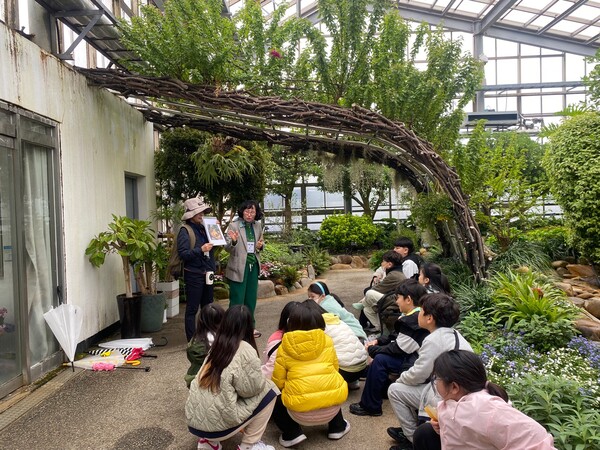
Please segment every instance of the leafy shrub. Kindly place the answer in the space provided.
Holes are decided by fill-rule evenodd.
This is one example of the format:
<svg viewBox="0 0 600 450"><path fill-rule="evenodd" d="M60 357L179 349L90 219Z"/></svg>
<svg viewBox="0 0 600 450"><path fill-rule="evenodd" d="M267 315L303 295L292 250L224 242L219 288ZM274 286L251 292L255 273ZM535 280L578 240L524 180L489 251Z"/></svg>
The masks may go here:
<svg viewBox="0 0 600 450"><path fill-rule="evenodd" d="M492 308L493 304L492 297L492 290L488 284L484 283L476 283L472 281L470 282L453 286L453 295L460 305L461 312L461 316L465 316L468 312L477 312L482 314L485 316L490 316L489 312Z"/></svg>
<svg viewBox="0 0 600 450"><path fill-rule="evenodd" d="M427 257L427 261L433 262L437 264L442 268L442 272L446 275L453 290L460 285L472 285L475 280L471 270L463 261L458 258L441 257L438 253L431 251Z"/></svg>
<svg viewBox="0 0 600 450"><path fill-rule="evenodd" d="M281 243L267 242L263 250L260 255L261 263L266 262L273 262L280 263L281 259L290 253L289 247L285 244Z"/></svg>
<svg viewBox="0 0 600 450"><path fill-rule="evenodd" d="M493 339L494 333L498 331L498 324L487 316L479 312L469 311L456 327L470 344L476 353L480 353L484 350L484 345Z"/></svg>
<svg viewBox="0 0 600 450"><path fill-rule="evenodd" d="M563 226L547 226L549 227L538 228L525 232L520 239L537 244L543 251L547 255L553 260L561 259L572 254L573 250L567 242L568 236L568 229Z"/></svg>
<svg viewBox="0 0 600 450"><path fill-rule="evenodd" d="M341 251L356 248L367 248L373 244L377 237L377 229L370 218L364 216L360 217L347 214L345 215L333 215L328 217L323 220L319 233L322 245L326 248L335 251Z"/></svg>
<svg viewBox="0 0 600 450"><path fill-rule="evenodd" d="M267 261L268 262L261 262L261 265L259 273L259 279L264 280L281 276L281 272L282 268L281 264Z"/></svg>
<svg viewBox="0 0 600 450"><path fill-rule="evenodd" d="M388 249L380 249L382 250L378 250L371 254L371 256L368 261L369 265L369 268L373 270L374 271L378 269L381 265L383 254L390 250Z"/></svg>
<svg viewBox="0 0 600 450"><path fill-rule="evenodd" d="M390 250L393 249L396 240L401 237L405 237L410 238L414 245L415 245L415 249L418 249L420 244L420 240L416 232L412 229L408 227L400 224L397 228L391 231L385 235L382 235L380 239L382 249Z"/></svg>
<svg viewBox="0 0 600 450"><path fill-rule="evenodd" d="M305 227L300 227L291 230L281 241L291 244L299 244L307 246L314 246L318 245L320 240L318 233L309 229Z"/></svg>
<svg viewBox="0 0 600 450"><path fill-rule="evenodd" d="M285 286L289 288L293 286L297 282L299 281L301 276L298 270L294 266L286 265L281 268L281 277L283 281Z"/></svg>
<svg viewBox="0 0 600 450"><path fill-rule="evenodd" d="M550 141L544 159L544 167L548 174L548 180L552 194L563 211L567 227L573 231L573 241L582 254L596 261L600 261L600 226L598 226L598 217L600 217L600 184L598 180L600 161L600 115L595 112L589 112L572 117L559 126L550 136Z"/></svg>
<svg viewBox="0 0 600 450"><path fill-rule="evenodd" d="M495 309L494 317L504 323L507 330L519 331L524 334L526 341L541 349L547 349L557 345L565 345L575 333L571 326L577 312L576 308L566 301L565 293L546 280L540 275L536 276L533 272L523 273L508 272L507 274L497 274L491 279L490 284L493 290L492 297ZM554 332L558 335L551 339Z"/></svg>
<svg viewBox="0 0 600 450"><path fill-rule="evenodd" d="M423 192L418 194L411 204L410 208L411 214L411 218L415 225L421 229L428 230L434 234L438 223L448 222L453 219L454 215L453 210L452 203L448 196L444 193L431 192L427 193Z"/></svg>
<svg viewBox="0 0 600 450"><path fill-rule="evenodd" d="M315 247L310 247L304 250L304 256L308 264L312 265L317 275L324 273L330 266L331 259L329 254L327 251L321 250Z"/></svg>
<svg viewBox="0 0 600 450"><path fill-rule="evenodd" d="M306 260L303 253L299 252L294 253L290 253L282 255L279 261L284 266L292 266L296 270L304 268L306 264Z"/></svg>
<svg viewBox="0 0 600 450"><path fill-rule="evenodd" d="M517 240L503 253L496 257L490 266L490 272L498 272L503 273L519 267L527 267L533 270L543 272L549 270L550 266L550 262L548 257L542 248L538 244L521 240Z"/></svg>
<svg viewBox="0 0 600 450"><path fill-rule="evenodd" d="M561 318L549 323L545 318L536 314L526 319L522 319L515 323L511 329L523 335L525 342L533 344L535 348L541 351L546 351L564 346L575 336L577 332L570 318Z"/></svg>
<svg viewBox="0 0 600 450"><path fill-rule="evenodd" d="M563 376L551 374L540 376L529 373L516 381L510 388L511 399L517 408L543 425L553 434L558 449L589 450L600 448L600 432L597 425L600 419L600 414L589 397L581 395L581 389L578 382Z"/></svg>

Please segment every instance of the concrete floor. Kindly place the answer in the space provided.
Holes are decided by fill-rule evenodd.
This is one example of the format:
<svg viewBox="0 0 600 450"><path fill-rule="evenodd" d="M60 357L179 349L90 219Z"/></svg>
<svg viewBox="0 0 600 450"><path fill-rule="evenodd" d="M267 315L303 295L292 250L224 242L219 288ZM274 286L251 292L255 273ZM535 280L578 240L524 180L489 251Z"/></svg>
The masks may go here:
<svg viewBox="0 0 600 450"><path fill-rule="evenodd" d="M148 336L156 342L164 335L168 340L168 345L152 349L147 352L158 355L158 359L142 358L142 364L152 367L150 372L134 370L118 370L111 372L96 372L77 369L74 375L67 368L52 382L38 389L25 400L13 406L0 415L0 449L28 450L65 449L196 449L196 438L187 431L184 408L188 392L183 377L188 367L185 351L186 344L183 329L183 307L182 313L166 323L161 331ZM345 418L351 423L352 431L340 441L328 441L326 426L304 427L308 439L295 448L301 449L387 449L394 442L387 436L386 427L399 425L389 404L384 400L383 417L357 417L348 412L349 404L359 401L361 391L351 391L343 410ZM350 305L362 297L363 288L369 284L371 272L365 268L342 271L329 271L320 278L328 284L331 291L340 295L350 311L354 311ZM291 300L305 300L306 289L285 295L260 300L256 310L257 326L263 334L258 343L261 352L270 333L275 330L282 307ZM262 440L278 449L284 448L278 444L279 431L271 422ZM223 443L224 450L235 449L241 438L237 436Z"/></svg>

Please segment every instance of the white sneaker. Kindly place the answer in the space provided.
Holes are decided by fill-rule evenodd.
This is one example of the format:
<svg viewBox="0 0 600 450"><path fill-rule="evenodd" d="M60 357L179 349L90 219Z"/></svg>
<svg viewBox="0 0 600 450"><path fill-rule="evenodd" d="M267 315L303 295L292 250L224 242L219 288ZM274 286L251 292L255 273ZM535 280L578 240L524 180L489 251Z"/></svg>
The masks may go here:
<svg viewBox="0 0 600 450"><path fill-rule="evenodd" d="M216 441L211 441L207 439L203 438L199 438L198 441L197 449L200 450L222 450L222 446L220 442Z"/></svg>
<svg viewBox="0 0 600 450"><path fill-rule="evenodd" d="M242 444L237 447L238 450L274 450L276 449L272 446L267 444L261 441L259 441L253 445L249 444Z"/></svg>
<svg viewBox="0 0 600 450"><path fill-rule="evenodd" d="M290 447L294 446L302 442L308 438L303 434L301 434L295 438L291 440L284 440L282 434L279 438L279 442L282 446L287 448Z"/></svg>
<svg viewBox="0 0 600 450"><path fill-rule="evenodd" d="M348 421L344 420L346 424L346 428L343 431L335 433L330 433L328 434L328 438L334 440L339 440L349 432L351 427Z"/></svg>

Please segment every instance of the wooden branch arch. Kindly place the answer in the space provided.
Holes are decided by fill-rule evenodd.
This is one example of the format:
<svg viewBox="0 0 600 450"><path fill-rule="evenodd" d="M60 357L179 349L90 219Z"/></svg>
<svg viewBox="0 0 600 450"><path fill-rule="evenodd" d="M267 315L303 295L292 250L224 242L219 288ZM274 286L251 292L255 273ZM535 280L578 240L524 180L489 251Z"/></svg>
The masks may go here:
<svg viewBox="0 0 600 450"><path fill-rule="evenodd" d="M170 127L188 127L247 140L253 140L288 146L298 150L318 149L331 153L352 156L383 164L402 174L419 190L427 189L429 182L433 182L447 194L452 202L456 223L456 239L461 249L461 256L470 267L476 279L481 279L485 273L484 248L479 228L470 211L457 174L434 150L430 143L420 138L403 124L392 121L377 113L358 106L349 109L327 104L275 97L256 96L244 91L222 91L214 87L189 84L174 79L142 76L109 69L77 69L89 79L93 85L108 89L134 101L132 106L140 110L148 121Z"/></svg>

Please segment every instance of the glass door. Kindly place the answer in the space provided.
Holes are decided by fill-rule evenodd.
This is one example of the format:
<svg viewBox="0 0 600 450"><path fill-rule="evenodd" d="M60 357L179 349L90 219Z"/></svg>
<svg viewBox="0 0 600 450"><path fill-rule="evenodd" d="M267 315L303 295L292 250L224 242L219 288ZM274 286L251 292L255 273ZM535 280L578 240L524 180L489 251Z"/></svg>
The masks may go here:
<svg viewBox="0 0 600 450"><path fill-rule="evenodd" d="M14 196L14 148L15 140L11 137L0 134L0 276L0 397L21 385L23 381L23 358L21 340L21 333L20 306L17 280L18 274L14 248L16 233L14 214L15 209Z"/></svg>

